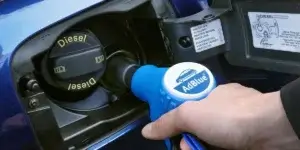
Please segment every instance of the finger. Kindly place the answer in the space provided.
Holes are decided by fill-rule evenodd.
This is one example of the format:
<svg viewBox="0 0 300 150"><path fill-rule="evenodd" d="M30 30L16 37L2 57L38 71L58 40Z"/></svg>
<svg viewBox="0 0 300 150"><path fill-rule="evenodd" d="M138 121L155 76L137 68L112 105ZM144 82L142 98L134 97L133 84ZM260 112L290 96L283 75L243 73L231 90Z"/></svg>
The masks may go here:
<svg viewBox="0 0 300 150"><path fill-rule="evenodd" d="M180 149L183 150L190 150L190 148L187 143L186 143L184 139L182 139L180 143Z"/></svg>
<svg viewBox="0 0 300 150"><path fill-rule="evenodd" d="M181 132L181 131L178 127L177 128L175 115L176 111L174 110L164 115L156 121L147 125L143 128L142 133L144 137L149 139L158 140L164 139L168 137L170 137L177 134Z"/></svg>
<svg viewBox="0 0 300 150"><path fill-rule="evenodd" d="M226 90L230 89L228 90L234 90L243 88L247 88L242 85L238 83L227 83L229 84L219 85L217 88L221 90L228 89Z"/></svg>
<svg viewBox="0 0 300 150"><path fill-rule="evenodd" d="M222 95L223 99L226 100L226 98L239 98L243 97L242 98L249 95L255 95L260 94L262 93L252 88L247 87L243 86L240 84L235 83L231 83L229 84L221 85L219 86L215 89L209 94L208 98L217 99L219 99L220 95Z"/></svg>
<svg viewBox="0 0 300 150"><path fill-rule="evenodd" d="M195 106L194 102L186 102L186 103L164 115L156 121L147 125L147 126L143 128L142 133L145 138L156 140L160 140L163 139L177 135L182 132L188 131L188 126L190 119L188 119L188 118L190 114L189 110L194 108Z"/></svg>
<svg viewBox="0 0 300 150"><path fill-rule="evenodd" d="M243 90L242 94L246 95L249 94L249 95L252 94L257 94L262 93L257 90L250 87L245 86L238 83L230 83L228 84L219 86L219 90L233 91L234 90ZM237 92L240 93L242 92Z"/></svg>
<svg viewBox="0 0 300 150"><path fill-rule="evenodd" d="M236 83L230 83L228 84L220 85L213 90L209 95L209 97L219 97L219 95L227 96L231 95L230 96L234 95L238 95L242 92L231 92L234 91L240 90L246 88L241 85Z"/></svg>

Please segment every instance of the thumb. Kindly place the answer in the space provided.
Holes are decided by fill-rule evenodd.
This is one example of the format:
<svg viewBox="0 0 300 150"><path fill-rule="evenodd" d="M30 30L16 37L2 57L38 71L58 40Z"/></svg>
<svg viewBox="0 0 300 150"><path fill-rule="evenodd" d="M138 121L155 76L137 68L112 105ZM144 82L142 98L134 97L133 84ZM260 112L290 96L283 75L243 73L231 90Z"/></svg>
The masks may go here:
<svg viewBox="0 0 300 150"><path fill-rule="evenodd" d="M158 140L166 139L166 138L174 136L186 131L187 129L186 125L187 125L186 121L187 117L185 116L189 115L186 113L189 108L192 104L189 103L191 102L188 102L173 110L167 113L161 117L156 121L147 125L143 128L142 133L144 137L149 139Z"/></svg>

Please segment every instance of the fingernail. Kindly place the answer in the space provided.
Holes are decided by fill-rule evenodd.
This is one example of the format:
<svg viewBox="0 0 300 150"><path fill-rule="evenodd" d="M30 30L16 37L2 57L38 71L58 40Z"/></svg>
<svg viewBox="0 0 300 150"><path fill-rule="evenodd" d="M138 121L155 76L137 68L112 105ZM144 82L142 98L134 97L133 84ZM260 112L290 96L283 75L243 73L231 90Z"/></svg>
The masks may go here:
<svg viewBox="0 0 300 150"><path fill-rule="evenodd" d="M147 125L142 129L142 132L143 136L148 137L151 135L152 131L152 123L151 123Z"/></svg>
<svg viewBox="0 0 300 150"><path fill-rule="evenodd" d="M180 144L180 146L181 150L190 150L190 148L188 144L184 141L184 140L183 138Z"/></svg>

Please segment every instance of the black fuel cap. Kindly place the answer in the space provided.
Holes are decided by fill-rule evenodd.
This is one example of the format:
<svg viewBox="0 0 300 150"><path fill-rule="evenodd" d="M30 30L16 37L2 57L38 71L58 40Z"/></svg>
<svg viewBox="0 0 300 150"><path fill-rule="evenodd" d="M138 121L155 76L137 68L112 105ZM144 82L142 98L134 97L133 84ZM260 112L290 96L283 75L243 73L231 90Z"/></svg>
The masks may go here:
<svg viewBox="0 0 300 150"><path fill-rule="evenodd" d="M95 86L103 74L105 70L106 64L106 58L104 50L103 50L100 42L94 34L88 31L79 31L71 32L64 34L58 39L53 47L50 51L48 55L47 64L47 68L49 75L46 79L51 85L59 89L67 91L74 92L88 90Z"/></svg>

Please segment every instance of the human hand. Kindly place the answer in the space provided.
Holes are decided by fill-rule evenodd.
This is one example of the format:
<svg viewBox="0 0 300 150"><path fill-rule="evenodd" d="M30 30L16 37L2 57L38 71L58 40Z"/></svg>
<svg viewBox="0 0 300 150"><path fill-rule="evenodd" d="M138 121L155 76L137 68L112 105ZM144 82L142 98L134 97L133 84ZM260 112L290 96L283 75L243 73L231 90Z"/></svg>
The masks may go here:
<svg viewBox="0 0 300 150"><path fill-rule="evenodd" d="M217 87L207 98L197 102L187 102L176 109L166 114L153 123L151 123L144 128L142 132L143 136L149 139L160 140L168 138L181 133L186 132L196 135L200 139L211 145L225 149L244 150L293 150L300 149L300 144L297 137L288 121L280 99L280 93L278 92L264 94L254 89L245 87L238 84L228 84ZM182 140L180 145L182 150L187 150L189 149L185 142Z"/></svg>

